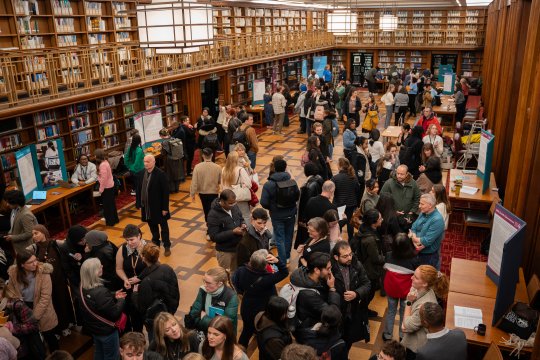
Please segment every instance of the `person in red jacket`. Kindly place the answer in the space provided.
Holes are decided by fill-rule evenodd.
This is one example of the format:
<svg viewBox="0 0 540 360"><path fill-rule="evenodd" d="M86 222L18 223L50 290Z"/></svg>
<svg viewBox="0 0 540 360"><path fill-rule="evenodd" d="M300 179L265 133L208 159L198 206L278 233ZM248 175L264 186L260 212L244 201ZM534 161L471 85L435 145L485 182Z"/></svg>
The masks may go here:
<svg viewBox="0 0 540 360"><path fill-rule="evenodd" d="M424 136L428 135L428 130L431 124L435 124L437 127L438 131L438 135L442 137L443 131L442 133L442 128L438 119L435 115L430 107L426 107L423 111L423 114L418 121L417 125L422 126L424 130L423 135Z"/></svg>
<svg viewBox="0 0 540 360"><path fill-rule="evenodd" d="M388 306L388 311L382 337L384 341L392 340L393 336L394 323L398 305L400 312L399 330L400 340L402 336L401 324L403 319L406 297L411 287L412 283L411 276L420 263L416 253L414 245L406 233L398 233L392 243L392 251L387 254L387 258L384 267L386 274L384 280L384 288L387 294Z"/></svg>

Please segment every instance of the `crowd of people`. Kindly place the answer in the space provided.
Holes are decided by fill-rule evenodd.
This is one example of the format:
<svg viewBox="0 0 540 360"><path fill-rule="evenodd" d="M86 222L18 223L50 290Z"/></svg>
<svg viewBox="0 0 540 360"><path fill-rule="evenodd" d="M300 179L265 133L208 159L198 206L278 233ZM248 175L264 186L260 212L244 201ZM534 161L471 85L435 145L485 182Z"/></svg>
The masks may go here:
<svg viewBox="0 0 540 360"><path fill-rule="evenodd" d="M0 329L0 348L6 358L45 359L60 359L67 355L58 350L58 339L80 325L94 340L94 359L177 359L247 360L246 347L255 336L261 359L348 359L351 347L358 341L370 342L369 318L380 316L369 306L377 291L387 298L388 304L379 359L426 359L442 347L457 358L467 350L462 332L444 329L444 312L439 304L447 296L448 284L446 276L440 272L440 252L451 209L442 180L440 159L444 145L441 126L431 109L430 74L406 74L404 81L396 78L381 100L386 108L385 126L405 115L400 94L408 94L407 111L422 113L414 128L405 122L397 142L381 142L378 104L373 90L366 97L340 73L336 88L329 73L319 78L314 72L301 85L294 100L285 85L265 94L265 116L277 136L288 123L287 107L292 103L301 123L298 133L307 135L305 150L300 159L307 180L300 187L287 169L287 158L274 156L266 183L260 184L256 166L259 147L252 116L242 108L221 106L216 122L206 108L193 126L187 115L171 130L161 130L163 169L157 166L154 156L144 154L140 135L134 131L125 147L124 162L132 176L136 207L141 210L141 220L149 225L151 237L145 239L139 225L129 224L123 230L124 243L119 247L109 240L107 232L73 226L64 241L54 240L26 206L23 193L17 190L6 191L3 197L10 211L10 230L3 243L0 271L0 306L9 320ZM176 317L180 295L177 273L169 266L159 262L161 244L166 256L171 256L169 194L179 192L179 185L191 176L190 195L194 199L198 193L204 213L208 240L215 245L215 255L219 266L206 271L195 299L183 320ZM88 184L97 181L107 226L116 225L119 220L114 203L115 183L105 151L96 151L96 165L81 155L72 178L74 183ZM333 151L342 130L343 154ZM399 333L394 335L394 322L399 310ZM237 340L239 315L243 325ZM191 168L197 150L199 162ZM275 285L285 280L279 292ZM256 193L262 184L260 200ZM419 102L418 94L426 94Z"/></svg>

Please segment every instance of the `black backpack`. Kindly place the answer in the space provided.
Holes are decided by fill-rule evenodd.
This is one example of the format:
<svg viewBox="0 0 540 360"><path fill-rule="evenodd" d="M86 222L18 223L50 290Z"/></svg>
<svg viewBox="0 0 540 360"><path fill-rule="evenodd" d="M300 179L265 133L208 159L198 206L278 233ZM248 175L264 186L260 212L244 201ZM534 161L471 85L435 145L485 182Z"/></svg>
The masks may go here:
<svg viewBox="0 0 540 360"><path fill-rule="evenodd" d="M238 127L231 137L231 144L243 144L245 147L247 152L250 148L250 144L249 141L247 137L246 131L249 127L248 126L245 130L241 130L241 127Z"/></svg>
<svg viewBox="0 0 540 360"><path fill-rule="evenodd" d="M272 180L276 183L276 204L278 208L290 208L296 206L296 202L299 196L299 190L296 181L292 179L281 181L276 181Z"/></svg>
<svg viewBox="0 0 540 360"><path fill-rule="evenodd" d="M218 137L216 133L210 133L205 136L204 137L202 144L203 144L203 148L207 147L215 151L219 148L219 142Z"/></svg>

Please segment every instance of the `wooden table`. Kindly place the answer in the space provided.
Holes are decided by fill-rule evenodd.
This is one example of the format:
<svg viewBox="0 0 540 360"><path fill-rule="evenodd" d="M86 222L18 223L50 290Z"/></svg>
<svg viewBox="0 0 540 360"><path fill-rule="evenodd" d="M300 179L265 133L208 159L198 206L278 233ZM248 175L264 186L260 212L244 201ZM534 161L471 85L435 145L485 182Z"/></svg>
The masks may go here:
<svg viewBox="0 0 540 360"><path fill-rule="evenodd" d="M381 84L382 84L381 89L383 94L387 92L386 91L389 85L389 81L387 80L376 80L377 88L378 90L378 85Z"/></svg>
<svg viewBox="0 0 540 360"><path fill-rule="evenodd" d="M475 174L464 174L462 169L450 169L450 187L447 189L450 201L464 201L485 204L491 204L498 195L498 191L491 190L497 187L494 175L491 172L489 189L484 193L482 193L482 186L483 182L482 179ZM459 176L463 177L463 185L477 188L479 189L475 194L471 195L460 192L458 197L453 190L455 177Z"/></svg>
<svg viewBox="0 0 540 360"><path fill-rule="evenodd" d="M84 192L89 192L90 197L92 205L94 212L97 212L97 209L95 199L93 195L93 191L95 183L87 184L79 186L68 189L63 190L68 190L64 195L65 208L67 221L68 223L68 227L72 227L72 221L69 206L69 199L80 194Z"/></svg>
<svg viewBox="0 0 540 360"><path fill-rule="evenodd" d="M450 272L449 291L454 292L493 299L493 303L497 293L497 286L486 274L486 262L475 261L455 258L452 258ZM516 285L516 292L515 299L524 302L528 302L528 297L525 279L524 278L523 270L520 267L519 277L519 281Z"/></svg>
<svg viewBox="0 0 540 360"><path fill-rule="evenodd" d="M381 136L389 138L388 140L393 139L397 139L401 133L402 128L399 126L390 126L384 130L381 134Z"/></svg>
<svg viewBox="0 0 540 360"><path fill-rule="evenodd" d="M251 106L247 108L247 112L250 113L251 113L255 116L257 116L257 119L254 119L254 124L257 123L256 120L258 120L259 127L264 127L263 118L264 120L264 106L262 105L254 105L256 106Z"/></svg>
<svg viewBox="0 0 540 360"><path fill-rule="evenodd" d="M449 96L441 96L441 106L433 106L432 110L435 114L436 113L438 117L444 116L448 116L452 118L452 127L455 128L456 117L457 111L454 100ZM439 119L441 123L442 125L442 119Z"/></svg>

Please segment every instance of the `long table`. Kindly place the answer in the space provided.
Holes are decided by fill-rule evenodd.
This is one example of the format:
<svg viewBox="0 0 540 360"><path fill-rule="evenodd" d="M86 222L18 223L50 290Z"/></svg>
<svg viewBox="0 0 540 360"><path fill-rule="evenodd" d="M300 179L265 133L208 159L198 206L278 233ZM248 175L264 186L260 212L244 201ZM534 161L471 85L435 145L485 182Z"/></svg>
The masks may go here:
<svg viewBox="0 0 540 360"><path fill-rule="evenodd" d="M433 106L432 110L440 117L442 115L446 116L451 117L452 121L452 127L455 128L457 110L455 104L456 103L452 100L450 96L441 96L441 105L439 106ZM442 123L442 119L440 119L441 125Z"/></svg>
<svg viewBox="0 0 540 360"><path fill-rule="evenodd" d="M450 187L447 189L450 201L463 201L486 204L491 204L498 195L498 191L492 189L497 187L493 171L490 176L490 182L489 189L484 193L482 193L482 187L483 183L482 179L475 174L464 174L462 169L450 169ZM479 189L476 193L472 195L466 194L461 191L458 197L453 190L456 176L461 176L463 179L462 183L466 186L475 187Z"/></svg>

